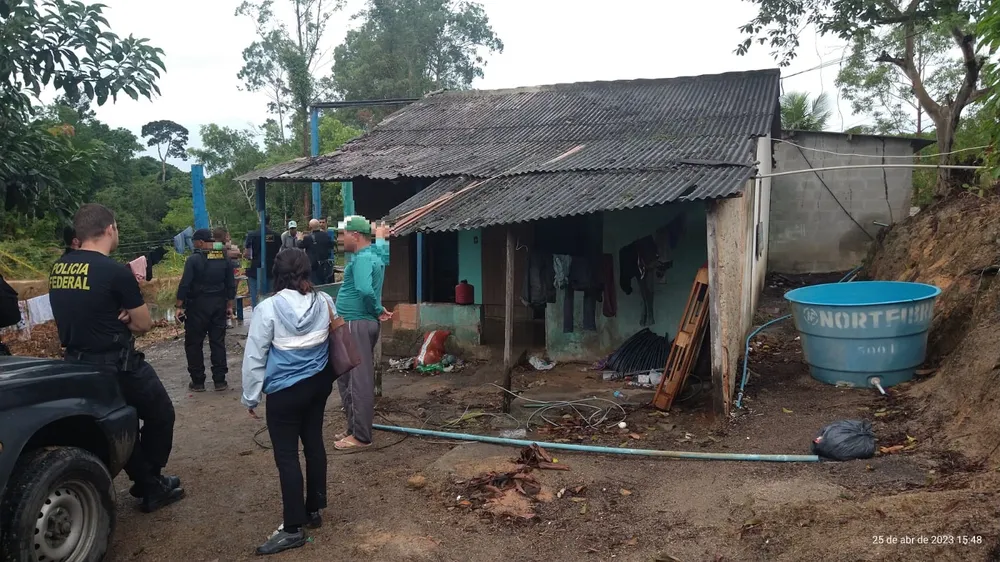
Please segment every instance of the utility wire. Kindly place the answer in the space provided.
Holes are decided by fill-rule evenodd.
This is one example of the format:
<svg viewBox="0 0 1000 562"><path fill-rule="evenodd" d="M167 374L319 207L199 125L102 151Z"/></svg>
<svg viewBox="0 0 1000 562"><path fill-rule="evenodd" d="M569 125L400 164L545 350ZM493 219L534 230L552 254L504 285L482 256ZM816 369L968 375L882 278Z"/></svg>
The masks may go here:
<svg viewBox="0 0 1000 562"><path fill-rule="evenodd" d="M911 156L893 155L880 155L849 153L845 153L815 148L806 147L784 139L772 139L776 142L787 144L795 147L813 152L842 156L866 158L898 158L902 159L927 158L936 157L989 148L988 145L959 149L948 152L923 155L915 154Z"/></svg>

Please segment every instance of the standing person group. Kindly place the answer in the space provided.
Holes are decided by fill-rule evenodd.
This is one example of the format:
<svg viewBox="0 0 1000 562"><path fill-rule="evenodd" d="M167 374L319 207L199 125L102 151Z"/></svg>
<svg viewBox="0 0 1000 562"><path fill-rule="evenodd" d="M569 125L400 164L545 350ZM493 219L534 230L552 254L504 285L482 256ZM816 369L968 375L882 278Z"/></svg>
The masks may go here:
<svg viewBox="0 0 1000 562"><path fill-rule="evenodd" d="M216 392L228 389L226 378L228 371L225 346L225 335L228 321L233 315L236 287L233 264L226 249L216 249L213 233L207 229L198 229L193 236L195 251L186 260L176 297L176 315L185 325L185 351L190 379L189 389L195 392L205 392L205 371L203 345L207 334L209 341L213 381ZM219 242L224 244L224 233L222 238Z"/></svg>
<svg viewBox="0 0 1000 562"><path fill-rule="evenodd" d="M330 236L324 222L313 218L309 223L310 233L300 241L299 246L308 255L311 271L313 285L322 285L332 282L333 270L331 258L334 250L334 241Z"/></svg>
<svg viewBox="0 0 1000 562"><path fill-rule="evenodd" d="M326 480L327 458L322 433L326 403L332 391L334 377L330 352L331 323L338 314L344 321L361 359L357 367L337 380L347 417L349 433L338 435L335 447L341 450L370 445L374 410L374 376L373 353L381 321L390 319L392 315L381 306L381 293L388 256L388 228L384 225L375 228L363 217L351 216L341 225L346 249L355 253L345 272L344 283L336 302L313 287L310 259L306 252L281 252L274 266L275 294L256 309L251 322L243 364L243 404L254 418L262 396L267 395L266 420L278 469L283 505L283 522L267 541L257 548L258 554L272 554L303 546L308 541L304 529L322 525L321 510L327 506ZM298 444L301 439L306 465L304 484L299 461Z"/></svg>
<svg viewBox="0 0 1000 562"><path fill-rule="evenodd" d="M264 244L262 249L260 229L249 231L245 243L244 257L252 262L246 272L247 281L251 302L251 307L256 307L258 302L258 293L260 289L258 282L258 271L261 267L261 254L265 253L265 263L266 279L271 279L276 256L281 247L280 236L269 227L271 222L270 215L265 214L264 225L265 229ZM267 286L262 289L267 292Z"/></svg>
<svg viewBox="0 0 1000 562"><path fill-rule="evenodd" d="M347 416L347 432L337 436L336 449L362 448L371 444L374 407L374 349L382 322L393 317L381 304L381 292L389 256L387 225L374 226L362 216L350 216L340 225L345 249L352 254L337 301L314 288L312 262L323 251L278 252L279 238L267 229L264 260L273 276L274 295L258 305L252 317L243 362L243 390L241 402L255 419L263 396L267 397L266 419L279 476L283 507L282 524L256 551L260 554L272 554L302 546L308 541L304 529L320 527L327 502L327 458L323 437L324 413L335 379L331 350L334 326L351 333L336 343L353 342L360 357L341 368L357 365L337 381ZM174 407L155 371L135 348L135 334L146 333L153 324L133 274L109 257L118 245L118 231L113 212L99 204L81 206L74 219L76 245L54 264L49 278L51 303L66 359L114 368L126 403L136 408L143 426L125 469L133 483L129 493L140 499L140 509L149 513L185 496L179 477L163 475L173 444ZM212 365L216 388L225 387L225 356L213 344L222 318L231 313L235 284L226 234L200 230L192 236L198 250L188 259L178 292L178 310L187 318L185 343L193 390L206 379L201 348L206 331L213 346ZM260 236L249 241L248 253L260 268ZM305 479L299 464L299 441L306 461ZM317 235L327 233L321 222L311 234L316 247Z"/></svg>
<svg viewBox="0 0 1000 562"><path fill-rule="evenodd" d="M135 348L134 334L143 334L152 328L152 319L131 270L108 257L118 246L118 231L114 213L99 204L86 204L79 209L74 218L75 237L79 242L79 248L66 253L53 265L49 278L50 302L66 360L113 368L126 404L135 408L143 425L125 470L133 484L129 492L140 500L140 509L149 513L184 497L179 478L162 474L172 448L175 413L172 403L155 371Z"/></svg>

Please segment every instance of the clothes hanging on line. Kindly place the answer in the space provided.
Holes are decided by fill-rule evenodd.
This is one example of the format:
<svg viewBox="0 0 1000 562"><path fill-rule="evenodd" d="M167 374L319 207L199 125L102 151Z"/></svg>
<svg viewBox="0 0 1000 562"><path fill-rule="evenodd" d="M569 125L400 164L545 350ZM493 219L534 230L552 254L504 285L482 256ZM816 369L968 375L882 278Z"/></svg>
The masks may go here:
<svg viewBox="0 0 1000 562"><path fill-rule="evenodd" d="M531 251L528 255L528 262L525 271L521 300L524 305L534 308L544 308L546 304L556 302L556 296L553 265L553 256L549 253Z"/></svg>
<svg viewBox="0 0 1000 562"><path fill-rule="evenodd" d="M173 237L173 244L176 252L182 254L188 251L194 251L193 239L194 229L190 226L181 232Z"/></svg>
<svg viewBox="0 0 1000 562"><path fill-rule="evenodd" d="M146 281L147 267L147 261L146 256L140 256L128 263L128 265L137 281L142 282Z"/></svg>
<svg viewBox="0 0 1000 562"><path fill-rule="evenodd" d="M49 294L39 296L29 299L26 302L29 324L33 326L54 320L54 316L51 308Z"/></svg>

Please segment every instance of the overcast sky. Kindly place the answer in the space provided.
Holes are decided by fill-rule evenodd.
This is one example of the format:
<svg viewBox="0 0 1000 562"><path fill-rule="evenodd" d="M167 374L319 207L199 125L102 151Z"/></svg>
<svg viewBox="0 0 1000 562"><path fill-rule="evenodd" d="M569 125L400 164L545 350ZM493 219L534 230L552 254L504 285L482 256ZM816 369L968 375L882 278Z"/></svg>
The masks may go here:
<svg viewBox="0 0 1000 562"><path fill-rule="evenodd" d="M593 9L578 0L480 0L506 50L489 57L484 79L477 80L473 87L487 89L585 81L687 76L777 67L766 47L754 46L749 56L738 57L732 52L741 38L738 27L754 16L753 4L743 0L703 0L695 3L676 0L619 0L612 2L593 2ZM145 122L162 119L174 120L191 130L191 145L199 145L198 126L211 123L241 128L262 123L268 117L264 95L242 91L237 74L242 65L242 49L255 39L250 19L233 15L239 0L177 0L158 2L127 0L103 0L112 29L118 34L145 37L164 50L167 72L159 83L163 96L136 102L123 95L116 104L96 109L99 118L111 125L129 128L137 134ZM781 72L785 77L843 57L843 45L831 38L818 38L809 30L802 35L798 58ZM827 92L834 102L837 98L834 84L837 64L782 79L784 91ZM325 67L332 67L332 51L353 24L349 16L361 9L365 0L349 0L347 9L331 19L325 39ZM827 127L841 131L864 121L851 115L846 103L840 103ZM284 10L291 0L275 0ZM190 163L174 162L187 171Z"/></svg>

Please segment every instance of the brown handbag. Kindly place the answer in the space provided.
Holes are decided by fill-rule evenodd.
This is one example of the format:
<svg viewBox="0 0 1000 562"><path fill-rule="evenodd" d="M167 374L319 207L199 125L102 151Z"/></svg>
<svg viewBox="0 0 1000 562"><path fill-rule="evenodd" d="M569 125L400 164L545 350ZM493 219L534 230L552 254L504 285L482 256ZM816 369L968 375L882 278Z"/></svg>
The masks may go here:
<svg viewBox="0 0 1000 562"><path fill-rule="evenodd" d="M334 380L358 366L362 361L355 341L346 322L340 317L335 315L331 306L327 303L331 318L328 337L329 355L327 368L332 370Z"/></svg>

